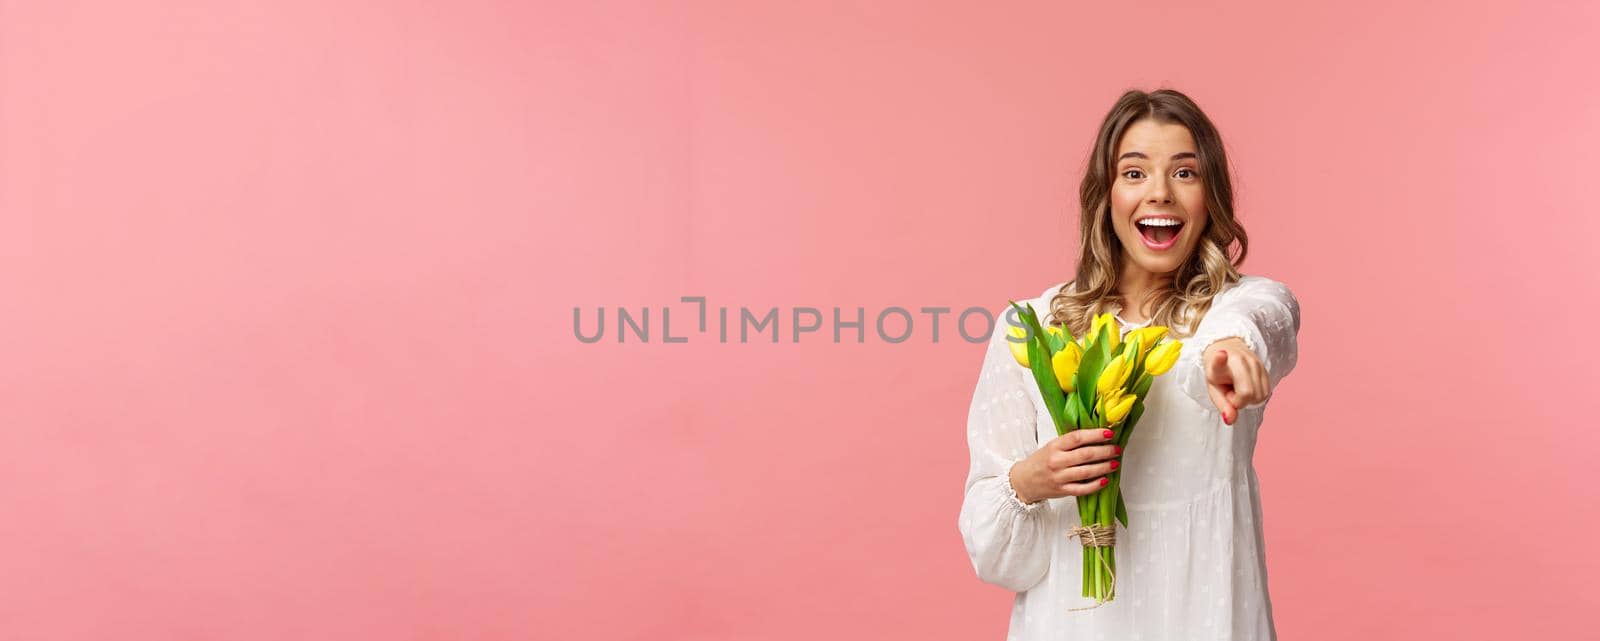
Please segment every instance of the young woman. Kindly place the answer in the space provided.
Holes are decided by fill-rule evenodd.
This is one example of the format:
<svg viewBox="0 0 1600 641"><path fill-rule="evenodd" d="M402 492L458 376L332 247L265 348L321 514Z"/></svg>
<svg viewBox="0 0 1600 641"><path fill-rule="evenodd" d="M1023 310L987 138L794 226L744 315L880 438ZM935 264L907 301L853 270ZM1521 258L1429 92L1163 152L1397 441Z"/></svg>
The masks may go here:
<svg viewBox="0 0 1600 641"><path fill-rule="evenodd" d="M1167 326L1184 345L1177 365L1155 380L1125 452L1108 443L1107 430L1086 429L1058 436L1031 375L1012 358L1003 325L991 336L967 421L971 461L959 523L969 557L980 579L1016 592L1008 640L1275 640L1266 573L1259 486L1251 460L1268 397L1296 363L1300 305L1281 282L1237 271L1247 252L1247 235L1234 217L1232 191L1223 145L1215 126L1189 98L1175 90L1126 92L1105 117L1080 188L1081 251L1074 278L1029 301L1042 317L1082 337L1096 314L1113 312L1124 331L1152 324ZM1109 473L1120 468L1129 528L1117 524L1115 599L1097 606L1081 594L1081 541L1066 536L1079 522L1075 499L1100 490Z"/></svg>

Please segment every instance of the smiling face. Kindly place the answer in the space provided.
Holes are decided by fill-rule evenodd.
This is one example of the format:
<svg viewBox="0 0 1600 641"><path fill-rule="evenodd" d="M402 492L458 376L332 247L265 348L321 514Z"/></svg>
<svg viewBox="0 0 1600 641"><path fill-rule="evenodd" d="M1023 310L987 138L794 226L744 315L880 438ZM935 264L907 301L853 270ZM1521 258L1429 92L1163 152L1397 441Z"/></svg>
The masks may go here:
<svg viewBox="0 0 1600 641"><path fill-rule="evenodd" d="M1184 125L1142 119L1127 127L1116 151L1116 163L1109 196L1113 228L1123 248L1121 271L1124 278L1136 289L1143 289L1153 282L1169 279L1195 250L1207 225L1206 190L1192 134ZM1180 224L1162 226L1158 221L1174 221Z"/></svg>

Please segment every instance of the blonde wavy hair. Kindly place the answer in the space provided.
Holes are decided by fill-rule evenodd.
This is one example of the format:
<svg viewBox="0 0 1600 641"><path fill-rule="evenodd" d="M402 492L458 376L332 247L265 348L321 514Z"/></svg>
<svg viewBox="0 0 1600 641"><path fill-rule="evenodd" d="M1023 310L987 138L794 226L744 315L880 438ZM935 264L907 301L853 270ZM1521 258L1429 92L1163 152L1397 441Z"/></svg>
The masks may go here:
<svg viewBox="0 0 1600 641"><path fill-rule="evenodd" d="M1078 338L1088 331L1094 317L1116 306L1127 307L1123 296L1116 291L1123 248L1111 224L1110 191L1116 163L1114 156L1125 131L1134 123L1144 119L1186 126L1196 143L1200 176L1206 188L1207 226L1193 254L1178 268L1170 285L1151 293L1145 304L1152 325L1169 326L1173 338L1191 337L1219 292L1242 277L1238 267L1243 264L1248 251L1247 231L1234 219L1233 189L1223 143L1214 125L1189 97L1172 89L1160 89L1149 93L1132 89L1121 96L1102 122L1080 186L1080 256L1075 275L1049 302L1049 323L1067 328Z"/></svg>

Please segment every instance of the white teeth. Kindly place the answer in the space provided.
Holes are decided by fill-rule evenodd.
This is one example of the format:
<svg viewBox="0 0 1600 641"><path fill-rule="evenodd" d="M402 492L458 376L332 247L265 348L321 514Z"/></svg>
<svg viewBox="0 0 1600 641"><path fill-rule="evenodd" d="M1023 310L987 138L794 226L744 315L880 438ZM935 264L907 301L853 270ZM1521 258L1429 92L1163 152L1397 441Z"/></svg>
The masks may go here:
<svg viewBox="0 0 1600 641"><path fill-rule="evenodd" d="M1138 222L1139 225L1156 226L1179 226L1183 224L1179 221L1166 219L1146 219Z"/></svg>

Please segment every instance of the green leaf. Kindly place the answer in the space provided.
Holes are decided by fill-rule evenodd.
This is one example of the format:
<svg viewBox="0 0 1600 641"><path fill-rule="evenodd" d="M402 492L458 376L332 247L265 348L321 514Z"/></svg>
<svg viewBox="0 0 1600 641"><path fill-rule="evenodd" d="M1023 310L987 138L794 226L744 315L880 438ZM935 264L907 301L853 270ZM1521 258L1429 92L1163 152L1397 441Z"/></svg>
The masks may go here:
<svg viewBox="0 0 1600 641"><path fill-rule="evenodd" d="M1128 518L1124 503L1125 502L1119 500L1116 509L1116 517L1118 521L1122 523L1126 529L1128 526Z"/></svg>
<svg viewBox="0 0 1600 641"><path fill-rule="evenodd" d="M1153 382L1154 378L1147 373L1141 373L1134 387L1134 391L1141 399L1147 396L1150 388Z"/></svg>
<svg viewBox="0 0 1600 641"><path fill-rule="evenodd" d="M1078 340L1072 334L1069 327L1064 324L1060 326L1060 328L1065 338L1065 342L1075 342Z"/></svg>
<svg viewBox="0 0 1600 641"><path fill-rule="evenodd" d="M1132 433L1144 411L1145 402L1143 398L1138 398L1130 411L1129 415L1125 419L1122 427L1117 435L1116 444L1126 448Z"/></svg>
<svg viewBox="0 0 1600 641"><path fill-rule="evenodd" d="M1049 342L1050 352L1052 356L1065 348L1067 339L1063 336L1059 336L1053 333L1046 332Z"/></svg>
<svg viewBox="0 0 1600 641"><path fill-rule="evenodd" d="M1106 341L1095 340L1086 350L1080 363L1077 378L1076 388L1080 395L1081 408L1085 417L1091 415L1097 396L1096 384L1106 362L1110 360L1108 355L1109 349ZM1104 336L1106 332L1102 331L1099 335Z"/></svg>
<svg viewBox="0 0 1600 641"><path fill-rule="evenodd" d="M1017 309L1030 334L1027 346L1027 352L1031 371L1058 434L1064 434L1067 429L1067 424L1064 414L1066 398L1052 369L1047 344L1047 336L1040 326L1031 304L1021 308L1013 301L1010 306Z"/></svg>
<svg viewBox="0 0 1600 641"><path fill-rule="evenodd" d="M1130 374L1128 380L1137 382L1143 370L1143 364L1144 358L1137 355L1142 349L1136 337L1128 346L1124 352L1133 356L1133 360L1132 369Z"/></svg>

